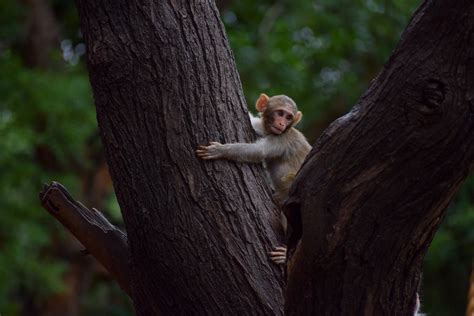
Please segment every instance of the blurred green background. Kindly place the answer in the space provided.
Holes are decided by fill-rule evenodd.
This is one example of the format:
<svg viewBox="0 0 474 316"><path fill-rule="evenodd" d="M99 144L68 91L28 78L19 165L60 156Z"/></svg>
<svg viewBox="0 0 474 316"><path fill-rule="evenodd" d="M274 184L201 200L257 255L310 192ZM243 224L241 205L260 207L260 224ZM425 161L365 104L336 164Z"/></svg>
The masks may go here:
<svg viewBox="0 0 474 316"><path fill-rule="evenodd" d="M5 315L132 315L132 304L105 272L92 258L80 254L81 247L73 237L40 207L37 195L42 183L56 180L65 184L74 196L88 206L103 210L114 223L121 225L120 215L98 137L94 106L84 62L84 45L73 0L0 0L0 314ZM386 1L370 0L270 1L217 1L237 63L248 104L252 107L260 92L271 94L288 94L298 103L304 114L302 129L310 141L314 142L331 121L349 110L379 71L398 41L401 33L419 3L406 0ZM421 294L423 310L431 315L464 315L474 241L474 178L472 174L451 204L446 217L430 248L425 261Z"/></svg>

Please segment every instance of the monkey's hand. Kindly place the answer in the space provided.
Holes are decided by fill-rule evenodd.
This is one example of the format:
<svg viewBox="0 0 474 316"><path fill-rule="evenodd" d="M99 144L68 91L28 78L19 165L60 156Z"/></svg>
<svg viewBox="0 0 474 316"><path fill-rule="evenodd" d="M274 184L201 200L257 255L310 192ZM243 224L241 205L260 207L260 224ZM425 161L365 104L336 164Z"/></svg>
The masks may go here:
<svg viewBox="0 0 474 316"><path fill-rule="evenodd" d="M196 151L197 156L201 158L206 160L213 159L219 159L224 158L224 156L223 147L225 146L218 142L210 142L210 145L206 146L200 145Z"/></svg>
<svg viewBox="0 0 474 316"><path fill-rule="evenodd" d="M274 250L269 253L270 255L271 260L276 264L282 265L286 263L287 252L287 248L286 246L283 246L279 247L275 247Z"/></svg>

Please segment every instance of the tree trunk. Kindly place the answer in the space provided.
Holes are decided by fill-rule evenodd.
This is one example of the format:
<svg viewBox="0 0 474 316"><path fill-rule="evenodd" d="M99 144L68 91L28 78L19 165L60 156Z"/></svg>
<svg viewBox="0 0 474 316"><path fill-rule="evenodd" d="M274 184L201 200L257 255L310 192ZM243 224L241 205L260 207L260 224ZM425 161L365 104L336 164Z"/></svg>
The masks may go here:
<svg viewBox="0 0 474 316"><path fill-rule="evenodd" d="M267 254L277 243L278 213L264 179L261 166L222 161L204 162L196 158L195 150L198 145L214 141L228 142L249 141L253 139L241 86L234 62L217 9L212 1L100 1L76 0L88 52L87 56L91 82L94 94L100 131L118 200L124 217L131 253L131 287L137 315L170 314L255 314L280 315L283 308L283 278L280 269L269 262Z"/></svg>
<svg viewBox="0 0 474 316"><path fill-rule="evenodd" d="M287 290L286 310L288 315L413 315L423 259L430 243L444 216L447 205L473 166L474 154L474 1L425 1L403 34L401 41L383 70L351 112L337 120L327 129L317 143L294 183L286 211L295 230L292 240L302 237L292 261Z"/></svg>

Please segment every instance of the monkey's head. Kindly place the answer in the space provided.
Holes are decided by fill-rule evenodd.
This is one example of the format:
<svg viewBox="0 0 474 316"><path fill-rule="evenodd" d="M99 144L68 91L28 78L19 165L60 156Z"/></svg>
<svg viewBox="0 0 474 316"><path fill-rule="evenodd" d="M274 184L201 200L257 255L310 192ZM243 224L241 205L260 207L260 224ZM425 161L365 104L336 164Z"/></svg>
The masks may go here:
<svg viewBox="0 0 474 316"><path fill-rule="evenodd" d="M292 99L285 95L280 95L269 97L265 94L262 93L256 103L256 108L258 112L262 114L262 121L265 132L269 134L280 135L286 132L290 128L298 123L302 117L302 113L297 108L296 104Z"/></svg>

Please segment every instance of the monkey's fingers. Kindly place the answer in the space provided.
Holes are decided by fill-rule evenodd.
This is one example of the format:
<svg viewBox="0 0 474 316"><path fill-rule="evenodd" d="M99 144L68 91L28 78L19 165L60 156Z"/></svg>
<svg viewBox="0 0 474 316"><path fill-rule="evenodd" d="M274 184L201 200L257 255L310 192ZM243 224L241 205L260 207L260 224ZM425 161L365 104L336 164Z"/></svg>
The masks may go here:
<svg viewBox="0 0 474 316"><path fill-rule="evenodd" d="M274 263L279 264L284 264L286 261L286 254L284 255L279 255L270 253L270 258Z"/></svg>
<svg viewBox="0 0 474 316"><path fill-rule="evenodd" d="M198 157L203 158L209 155L208 151L206 150L196 150L196 153Z"/></svg>
<svg viewBox="0 0 474 316"><path fill-rule="evenodd" d="M218 159L221 158L221 155L217 153L213 153L209 151L205 150L197 150L196 153L199 158L206 160L214 159Z"/></svg>
<svg viewBox="0 0 474 316"><path fill-rule="evenodd" d="M286 257L286 252L274 251L270 252L269 254L272 258L275 257L279 257L283 256Z"/></svg>
<svg viewBox="0 0 474 316"><path fill-rule="evenodd" d="M275 264L282 265L286 263L286 259L285 258L283 259L273 259L272 257L272 260Z"/></svg>
<svg viewBox="0 0 474 316"><path fill-rule="evenodd" d="M206 150L211 146L199 145L197 149L198 150Z"/></svg>
<svg viewBox="0 0 474 316"><path fill-rule="evenodd" d="M269 252L269 255L272 257L286 256L287 254L286 249L285 251L281 251L280 250L276 251L273 251Z"/></svg>
<svg viewBox="0 0 474 316"><path fill-rule="evenodd" d="M283 246L278 246L280 247L275 247L269 254L272 261L277 264L284 264L286 263L287 253L287 248Z"/></svg>

